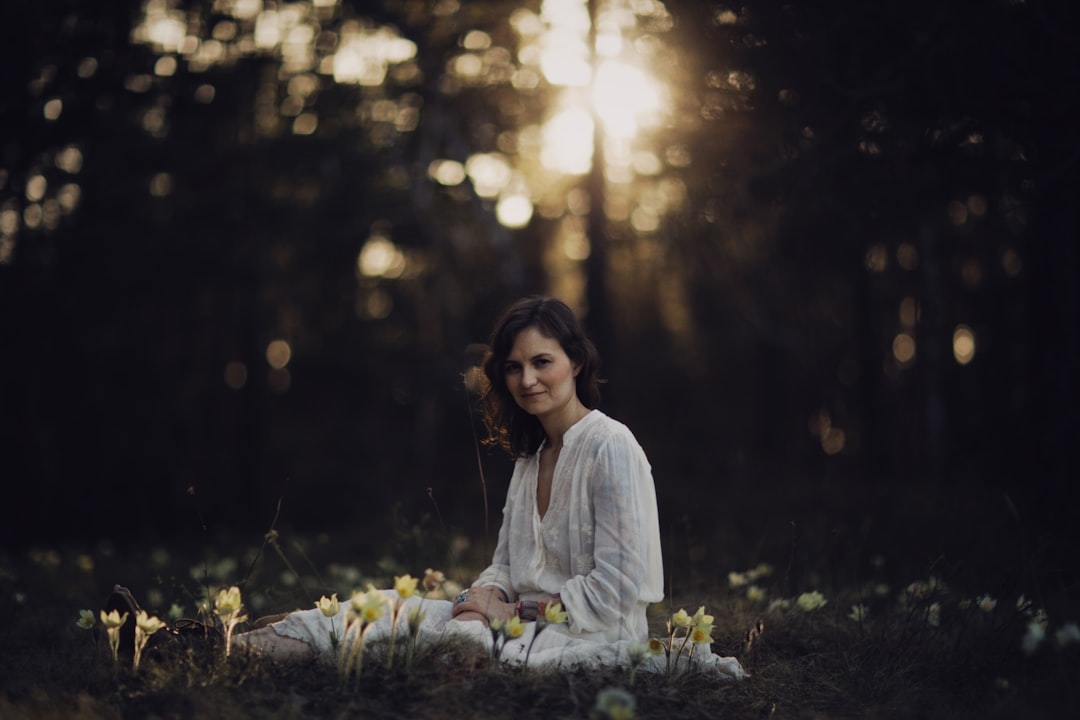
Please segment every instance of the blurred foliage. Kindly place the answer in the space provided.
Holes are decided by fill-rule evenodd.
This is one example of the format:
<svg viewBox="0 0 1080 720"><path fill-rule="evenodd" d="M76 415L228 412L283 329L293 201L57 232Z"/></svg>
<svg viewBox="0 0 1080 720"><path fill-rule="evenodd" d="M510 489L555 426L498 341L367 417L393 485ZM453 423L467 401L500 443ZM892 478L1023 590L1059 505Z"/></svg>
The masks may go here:
<svg viewBox="0 0 1080 720"><path fill-rule="evenodd" d="M157 66L169 53L132 40L144 3L16 2L4 6L0 170L0 298L4 311L0 471L24 489L26 502L6 504L5 538L66 534L158 537L201 526L264 530L280 497L287 520L307 528L361 523L375 536L399 503L411 517L434 513L447 526L484 530L482 487L462 377L499 308L522 293L569 292L601 345L609 380L604 408L633 427L653 463L666 525L708 527L752 497L792 498L774 511L796 518L824 507L814 488L858 495L871 487L965 485L1011 491L1023 514L1054 510L1075 499L1077 329L1075 237L1077 70L1072 6L1030 1L961 2L639 3L640 40L655 50L672 103L654 136L665 179L686 196L653 230L591 212L588 262L555 261L557 229L572 211L538 213L524 229L508 230L470 184L442 185L427 175L432 161L486 154L547 113L552 87L520 91L505 79L519 63L508 18L527 3L396 1L334 4L324 29L352 21L394 28L417 52L376 87L339 83L319 72L284 72L279 57L245 50L206 68ZM474 30L510 57L471 84L448 72ZM390 241L406 270L394 277L359 272L361 252L379 238ZM205 37L227 37L225 2L176 3ZM509 463L480 451L494 528ZM965 366L953 359L954 332L962 325L972 330L976 354ZM593 174L578 186L595 209L615 191ZM268 342L286 339L292 355L283 369L267 364Z"/></svg>

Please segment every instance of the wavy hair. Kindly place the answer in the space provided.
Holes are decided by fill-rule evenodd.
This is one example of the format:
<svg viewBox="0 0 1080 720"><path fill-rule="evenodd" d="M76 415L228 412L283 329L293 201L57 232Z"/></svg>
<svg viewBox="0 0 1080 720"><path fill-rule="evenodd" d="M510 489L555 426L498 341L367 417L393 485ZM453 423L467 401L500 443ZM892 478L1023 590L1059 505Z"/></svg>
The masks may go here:
<svg viewBox="0 0 1080 720"><path fill-rule="evenodd" d="M483 364L483 372L486 379L481 394L481 412L487 435L484 444L502 447L514 458L535 454L546 435L539 419L521 409L514 399L505 382L505 363L519 333L533 326L544 336L558 341L572 363L581 367L575 379L577 398L589 409L597 408L600 401L599 355L572 310L563 302L552 297L533 296L520 299L504 310L495 324Z"/></svg>

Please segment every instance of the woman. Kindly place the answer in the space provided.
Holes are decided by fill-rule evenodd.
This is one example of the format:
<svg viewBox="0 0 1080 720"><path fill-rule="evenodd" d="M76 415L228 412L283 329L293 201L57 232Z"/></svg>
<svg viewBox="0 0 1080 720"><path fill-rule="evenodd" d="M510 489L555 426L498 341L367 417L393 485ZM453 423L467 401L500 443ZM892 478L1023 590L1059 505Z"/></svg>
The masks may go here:
<svg viewBox="0 0 1080 720"><path fill-rule="evenodd" d="M595 409L599 401L598 355L569 307L553 298L531 297L516 302L501 315L493 331L483 369L487 381L482 395L483 417L488 433L487 443L500 446L516 458L492 564L452 603L426 600L421 634L424 641L452 635L468 635L490 646L489 623L518 617L531 622L548 606L559 602L568 616L565 624L547 624L543 633L535 634L536 623L528 622L525 633L502 648L503 659L533 664L594 665L626 663L631 645L648 640L646 605L663 599L663 576L656 496L648 460L629 429ZM286 659L330 651L330 621L315 610L292 613L279 623L239 636L236 640ZM706 645L697 655L697 665L729 675L741 675L737 661L712 657ZM380 628L373 628L377 636L387 634L389 627Z"/></svg>
<svg viewBox="0 0 1080 720"><path fill-rule="evenodd" d="M598 356L570 308L552 298L527 298L511 306L497 322L483 370L488 383L483 396L484 418L490 444L498 444L516 458L493 562L453 608L455 620L505 620L519 614L532 621L540 607L559 601L568 615L568 624L540 639L555 645L561 638L609 644L647 640L646 604L663 599L663 576L655 492L647 459L628 429L595 409L599 399Z"/></svg>

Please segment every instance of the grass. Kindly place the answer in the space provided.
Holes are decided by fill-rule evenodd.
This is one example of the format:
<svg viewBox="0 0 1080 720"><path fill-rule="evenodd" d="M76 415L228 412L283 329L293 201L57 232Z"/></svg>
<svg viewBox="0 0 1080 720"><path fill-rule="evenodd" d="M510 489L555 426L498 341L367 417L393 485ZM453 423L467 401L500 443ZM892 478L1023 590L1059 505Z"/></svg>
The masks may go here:
<svg viewBox="0 0 1080 720"><path fill-rule="evenodd" d="M624 688L634 696L638 718L1050 717L1079 706L1080 642L1059 647L1053 635L1069 621L1078 619L1074 588L1065 581L1047 590L1046 572L1017 572L1011 564L974 560L931 561L913 576L910 538L893 537L899 563L867 552L867 537L840 553L835 523L761 532L772 538L726 564L710 553L711 543L674 539L666 547L674 592L667 605L649 609L652 626L659 635L671 610L704 606L715 616L714 652L736 656L752 676L741 682L714 682L695 675L673 678L638 673L632 687L625 671L537 671L492 664L483 652L468 646L445 647L418 656L409 672L373 664L365 668L357 689L341 690L333 668L317 664L282 666L257 657L194 649L149 649L138 674L112 662L102 628L84 632L74 625L80 608L98 608L117 579L129 585L147 608L164 616L175 602L190 617L206 591L244 580L244 601L253 616L310 606L320 594L362 587L369 581L386 588L395 573L421 574L425 566L405 567L404 562L443 567L451 579L466 583L482 564L483 550L425 528L409 527L395 535L385 554L360 567L342 564L342 548L355 547L346 537L309 537L284 530L269 543L218 539L208 550L185 554L180 548L63 547L0 555L0 718L340 718L587 718L605 688ZM1022 639L1040 606L1048 610L1047 638L1030 655L1021 650ZM798 607L799 594L819 590L826 604L809 612ZM855 604L867 607L862 623L850 617ZM983 544L976 550L1003 558L1001 548ZM769 572L746 571L761 562L773 563ZM994 608L977 603L984 593L997 600ZM1017 608L1020 593L1033 600L1031 608Z"/></svg>

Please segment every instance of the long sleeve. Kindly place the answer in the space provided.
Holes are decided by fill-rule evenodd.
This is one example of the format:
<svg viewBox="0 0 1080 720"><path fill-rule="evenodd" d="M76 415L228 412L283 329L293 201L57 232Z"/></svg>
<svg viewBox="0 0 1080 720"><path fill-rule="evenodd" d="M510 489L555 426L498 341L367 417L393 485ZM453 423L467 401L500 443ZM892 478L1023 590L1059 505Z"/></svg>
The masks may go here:
<svg viewBox="0 0 1080 720"><path fill-rule="evenodd" d="M573 517L571 521L571 546L574 571L564 586L562 597L572 622L573 632L608 632L623 625L639 625L644 616L642 610L645 604L661 600L663 596L663 575L656 501L651 469L642 451L629 431L611 433L584 464L585 476L579 486L582 493L574 507L580 511L577 524L580 532L575 533ZM629 627L628 632L639 635L641 628Z"/></svg>
<svg viewBox="0 0 1080 720"><path fill-rule="evenodd" d="M478 587L494 585L503 590L507 595L508 600L513 601L517 599L517 594L515 590L511 573L510 547L509 534L514 521L514 502L521 480L521 463L517 462L515 467L502 513L502 518L496 547L491 563L477 578L471 586Z"/></svg>

